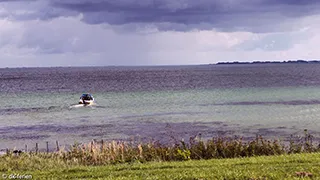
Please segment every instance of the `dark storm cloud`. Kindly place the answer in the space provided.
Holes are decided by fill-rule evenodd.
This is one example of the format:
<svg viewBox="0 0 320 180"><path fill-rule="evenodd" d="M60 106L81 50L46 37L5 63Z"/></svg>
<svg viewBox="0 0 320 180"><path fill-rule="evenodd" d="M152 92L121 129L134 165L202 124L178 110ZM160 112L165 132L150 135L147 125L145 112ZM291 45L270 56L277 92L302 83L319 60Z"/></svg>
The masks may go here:
<svg viewBox="0 0 320 180"><path fill-rule="evenodd" d="M38 1L36 0L0 0L0 4L2 2L23 2L34 1Z"/></svg>
<svg viewBox="0 0 320 180"><path fill-rule="evenodd" d="M268 5L276 5L280 4L291 5L306 5L319 3L319 1L317 0L263 0L261 4Z"/></svg>
<svg viewBox="0 0 320 180"><path fill-rule="evenodd" d="M106 23L116 25L122 25L138 23L143 23L147 24L152 23L163 29L186 30L190 28L206 29L215 28L225 31L232 31L241 30L258 32L263 31L277 31L277 28L269 25L281 24L281 21L319 13L320 1L316 0L303 1L299 0L228 0L224 1L220 0L197 0L199 1L189 0L172 1L166 0L144 0L140 1L128 0L117 0L119 1L106 0L93 1L83 0L79 1L71 0L60 1L52 1L52 5L59 8L66 9L84 14L84 22L91 24L95 24ZM167 24L165 27L163 24Z"/></svg>
<svg viewBox="0 0 320 180"><path fill-rule="evenodd" d="M174 1L164 0L117 0L119 1L111 0L100 0L96 1L82 0L53 0L51 4L61 7L81 12L115 12L120 13L120 12L132 14L139 14L162 15L178 14L195 15L205 14L212 15L223 13L255 12L262 9L265 11L272 11L278 7L283 6L277 10L289 11L294 6L307 6L312 5L319 4L319 0L310 0L306 1L300 0L230 0L221 1L223 0L200 0L196 1L192 0L178 0Z"/></svg>
<svg viewBox="0 0 320 180"><path fill-rule="evenodd" d="M42 6L38 11L32 14L14 16L18 20L24 20L35 19L48 20L62 16L73 16L82 13L84 22L90 24L101 24L105 23L113 25L119 25L129 29L134 25L145 26L150 24L156 27L160 30L166 30L187 31L193 29L210 29L215 28L221 31L240 31L263 32L273 32L286 31L289 26L282 26L284 21L293 21L297 18L320 13L320 0L310 0L306 1L302 0L93 0L49 0L38 2L46 2L46 6ZM9 2L9 0L0 0L0 2ZM27 0L31 2L37 0ZM13 0L16 2L20 0Z"/></svg>

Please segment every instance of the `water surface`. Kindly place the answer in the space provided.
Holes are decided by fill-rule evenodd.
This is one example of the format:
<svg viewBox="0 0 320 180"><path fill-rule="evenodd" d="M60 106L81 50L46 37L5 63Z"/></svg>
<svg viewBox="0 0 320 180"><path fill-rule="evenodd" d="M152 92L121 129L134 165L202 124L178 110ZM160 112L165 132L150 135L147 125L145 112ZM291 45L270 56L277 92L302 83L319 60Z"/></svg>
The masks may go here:
<svg viewBox="0 0 320 180"><path fill-rule="evenodd" d="M314 64L276 64L274 65L221 65L150 67L100 67L78 68L30 68L0 69L0 98L2 102L0 106L0 148L24 147L25 143L32 147L37 142L44 144L48 140L52 147L57 139L62 144L68 144L76 142L88 142L93 139L138 139L146 140L154 139L166 142L171 141L173 136L178 139L198 135L200 132L202 137L222 136L231 136L238 135L248 137L253 137L258 134L271 138L275 137L284 139L293 135L303 134L303 130L307 129L317 137L320 133L320 65ZM98 105L86 107L75 107L80 95L85 92L93 93Z"/></svg>

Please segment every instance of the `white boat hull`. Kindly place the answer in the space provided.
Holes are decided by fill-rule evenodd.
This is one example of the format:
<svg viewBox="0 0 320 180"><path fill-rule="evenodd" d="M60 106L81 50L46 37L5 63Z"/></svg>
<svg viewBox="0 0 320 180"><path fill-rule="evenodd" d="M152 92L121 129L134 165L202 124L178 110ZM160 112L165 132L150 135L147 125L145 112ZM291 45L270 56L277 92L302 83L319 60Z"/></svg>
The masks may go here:
<svg viewBox="0 0 320 180"><path fill-rule="evenodd" d="M79 100L79 104L90 105L94 104L94 100Z"/></svg>

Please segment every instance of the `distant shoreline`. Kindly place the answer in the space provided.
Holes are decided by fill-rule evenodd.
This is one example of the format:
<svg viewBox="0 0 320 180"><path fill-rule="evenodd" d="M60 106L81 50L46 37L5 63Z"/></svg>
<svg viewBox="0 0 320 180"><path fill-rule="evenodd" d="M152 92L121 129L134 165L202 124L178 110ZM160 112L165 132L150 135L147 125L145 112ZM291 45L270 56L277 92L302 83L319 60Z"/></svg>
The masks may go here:
<svg viewBox="0 0 320 180"><path fill-rule="evenodd" d="M308 61L304 60L291 60L287 61L261 61L245 62L240 62L236 61L232 62L219 62L214 65L224 65L228 64L226 65L235 64L309 64L320 63L320 60L312 60Z"/></svg>
<svg viewBox="0 0 320 180"><path fill-rule="evenodd" d="M263 64L316 64L320 64L320 60L290 60L286 61L258 61L246 62L236 61L230 62L232 61L222 62L213 63L193 64L171 64L173 65L168 64L142 65L144 64L138 65L100 65L102 66L97 65L93 65L79 66L75 65L71 66L70 65L66 66L31 66L13 67L15 66L9 67L0 67L0 70L7 69L36 69L40 68L47 69L51 69L64 68L62 69L71 68L83 68L81 69L88 68L160 68L175 67L179 67L183 66L187 67L194 66L199 66L226 65L232 65Z"/></svg>

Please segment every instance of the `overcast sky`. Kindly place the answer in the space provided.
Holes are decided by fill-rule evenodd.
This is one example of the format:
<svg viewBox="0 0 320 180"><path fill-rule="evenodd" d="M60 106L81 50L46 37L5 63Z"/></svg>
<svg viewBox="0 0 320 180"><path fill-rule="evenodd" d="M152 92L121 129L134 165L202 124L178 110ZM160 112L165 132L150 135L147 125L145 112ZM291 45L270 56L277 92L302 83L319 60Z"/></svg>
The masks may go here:
<svg viewBox="0 0 320 180"><path fill-rule="evenodd" d="M61 66L89 66L128 65L167 65L190 64L205 64L229 61L241 61L307 59L320 59L320 0L175 0L0 0L0 67Z"/></svg>

